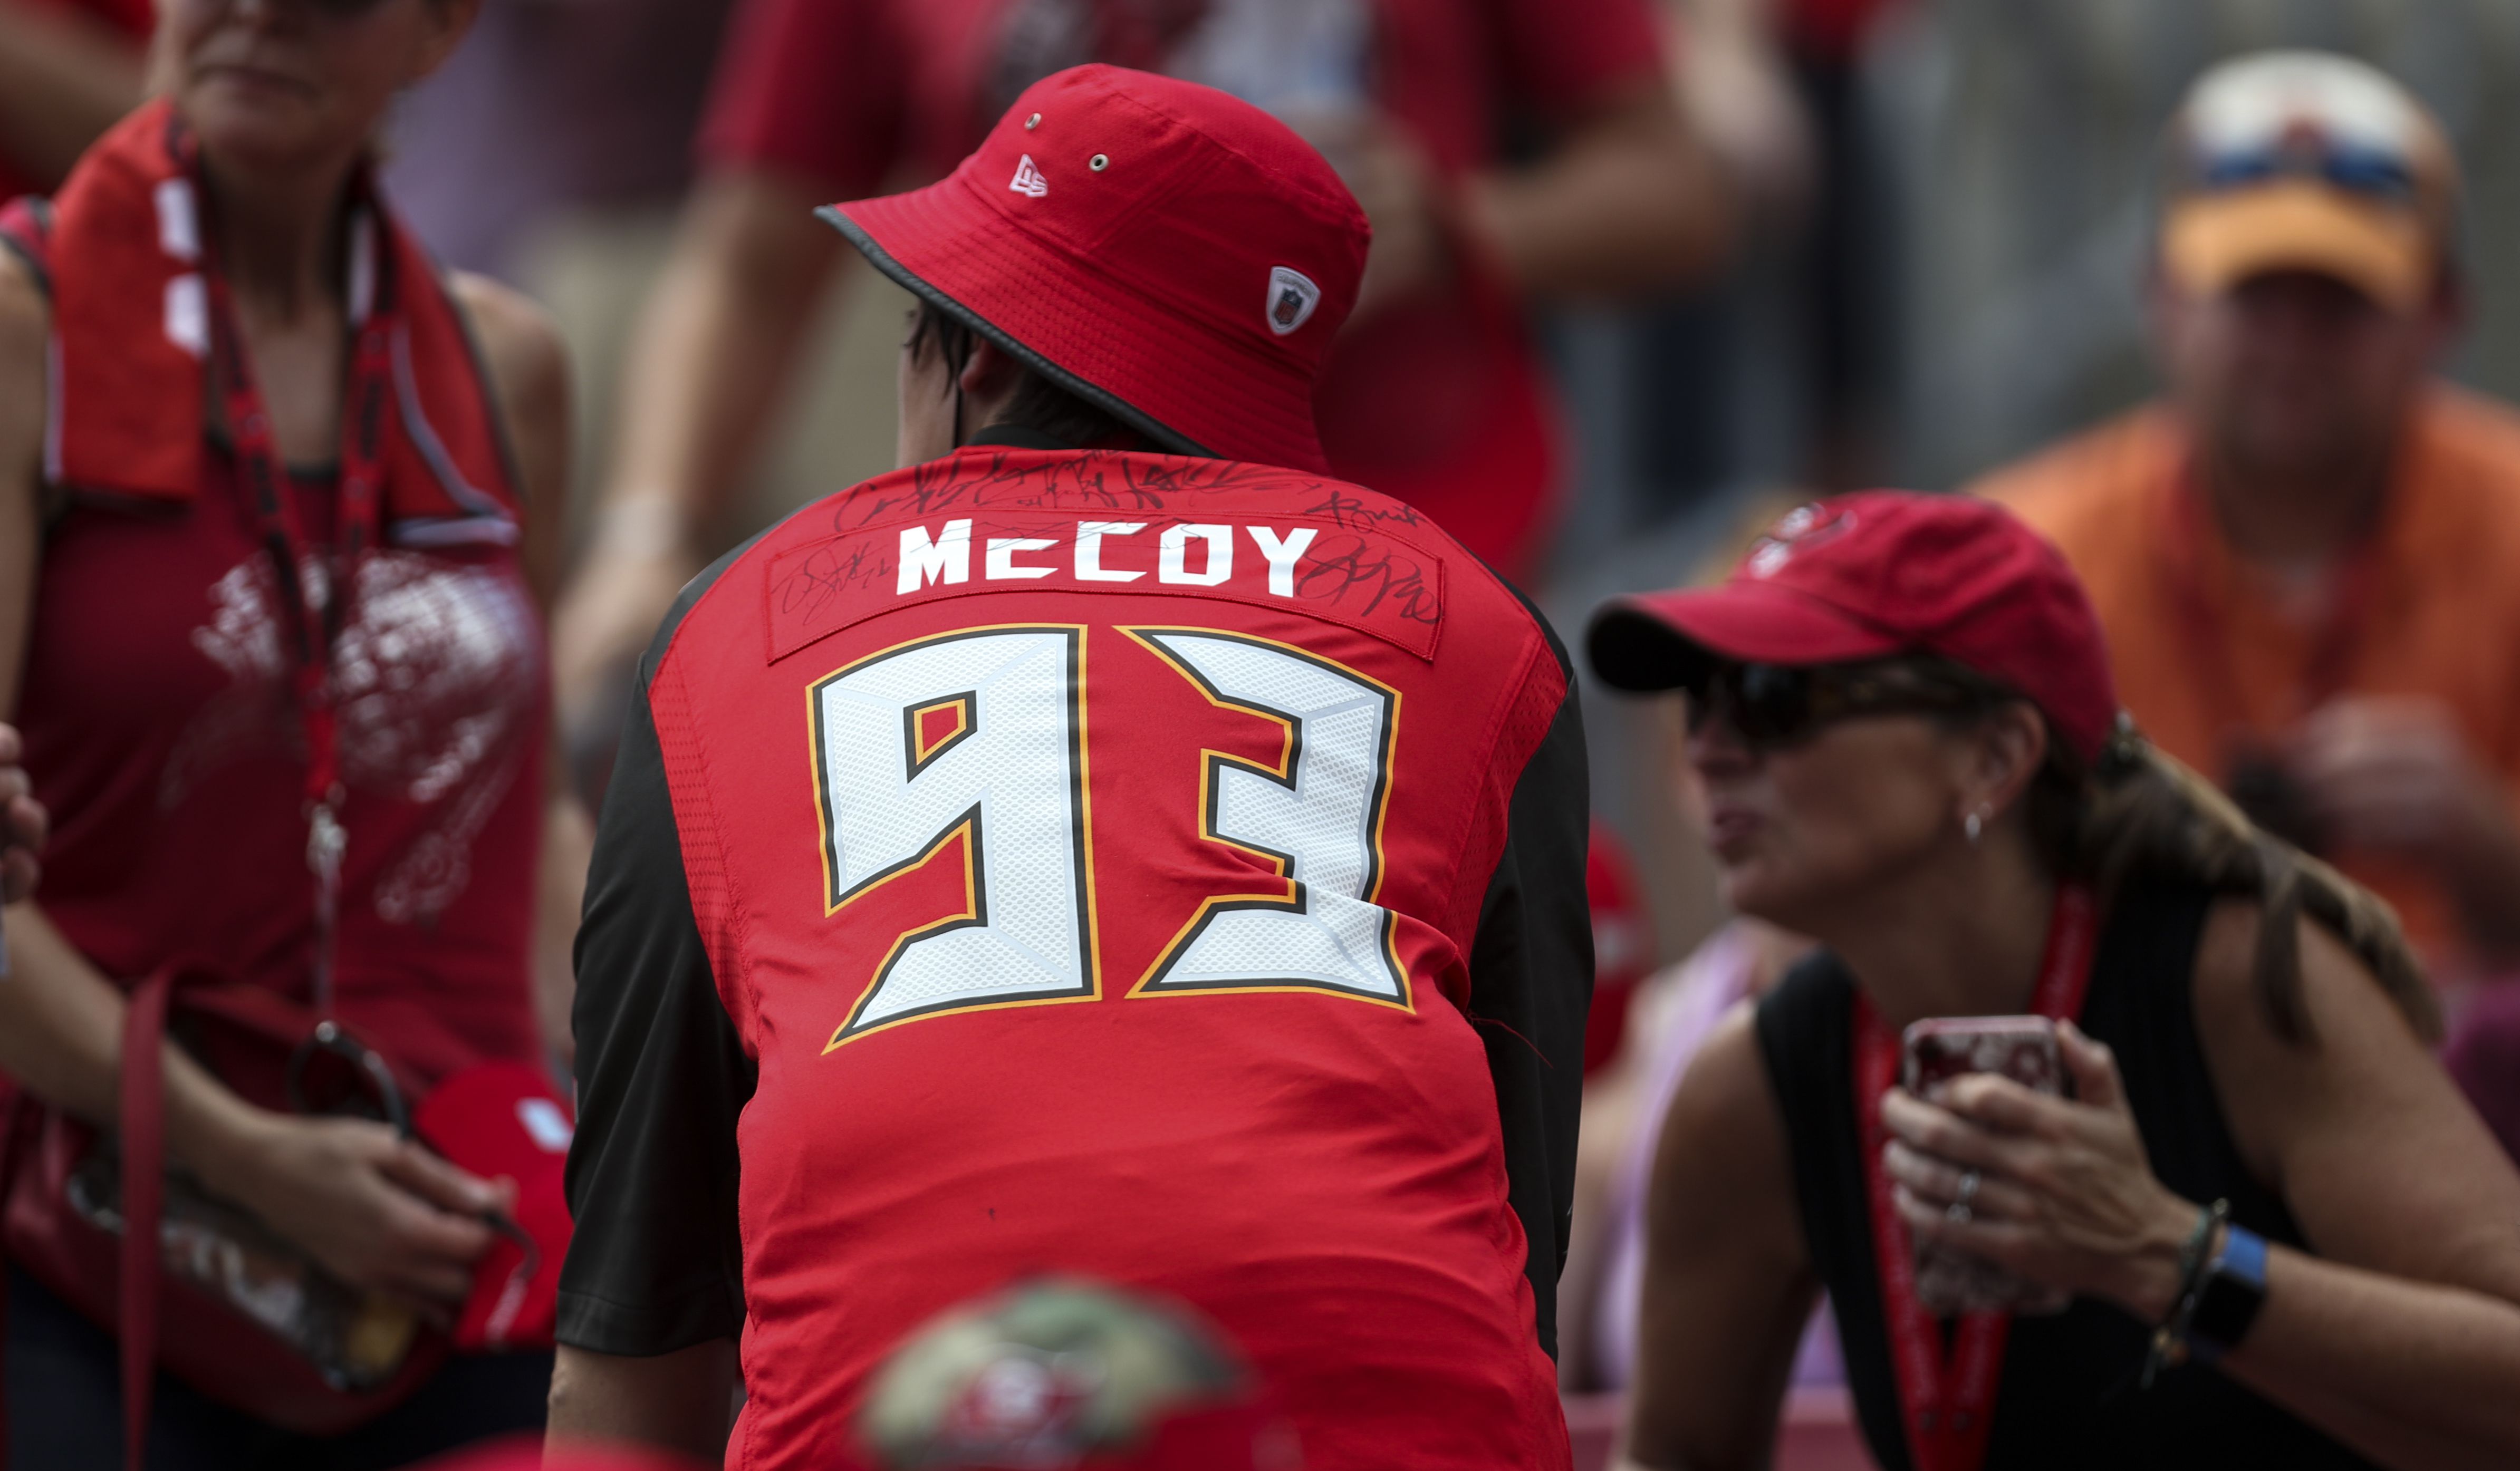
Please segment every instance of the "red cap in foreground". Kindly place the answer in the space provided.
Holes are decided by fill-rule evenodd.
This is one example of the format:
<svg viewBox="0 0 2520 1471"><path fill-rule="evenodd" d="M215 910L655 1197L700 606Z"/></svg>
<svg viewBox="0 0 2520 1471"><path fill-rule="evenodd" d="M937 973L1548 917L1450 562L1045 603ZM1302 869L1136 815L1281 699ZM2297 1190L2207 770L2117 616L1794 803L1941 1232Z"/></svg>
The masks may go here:
<svg viewBox="0 0 2520 1471"><path fill-rule="evenodd" d="M1311 407L1314 382L1330 342L1354 302L1371 234L1362 210L1322 155L1266 112L1210 87L1099 64L1062 70L1027 89L977 150L940 183L907 194L837 204L819 211L889 277L964 321L1028 365L1138 428L1167 450L1328 473Z"/></svg>
<svg viewBox="0 0 2520 1471"><path fill-rule="evenodd" d="M1082 1279L1047 1278L949 1311L913 1333L877 1374L858 1415L860 1449L877 1471L1300 1471L1303 1459L1291 1427L1223 1333L1182 1304Z"/></svg>
<svg viewBox="0 0 2520 1471"><path fill-rule="evenodd" d="M1614 688L1645 691L1675 688L1705 658L1785 665L1840 663L1916 652L1937 654L2016 690L2039 706L2085 763L2095 763L2116 723L2119 709L2098 616L2061 554L2005 509L1976 498L1872 490L1810 504L1785 514L1721 586L1620 598L1595 615L1587 647L1598 677Z"/></svg>

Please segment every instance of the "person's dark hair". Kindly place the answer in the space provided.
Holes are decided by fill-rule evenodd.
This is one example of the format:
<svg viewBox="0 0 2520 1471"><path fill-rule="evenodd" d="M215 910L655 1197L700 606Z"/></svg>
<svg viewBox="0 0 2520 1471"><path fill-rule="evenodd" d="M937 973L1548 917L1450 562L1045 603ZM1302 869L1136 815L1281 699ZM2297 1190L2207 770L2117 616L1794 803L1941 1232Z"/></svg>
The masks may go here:
<svg viewBox="0 0 2520 1471"><path fill-rule="evenodd" d="M2421 1038L2437 1040L2442 1029L2437 1003L2393 912L2382 900L2325 864L2260 828L2221 791L2123 724L2093 767L2087 767L2049 722L2048 759L2026 794L2026 811L2038 856L2052 874L2089 881L2106 900L2138 875L2163 875L2197 882L2214 892L2252 900L2260 912L2251 986L2274 1033L2290 1042L2315 1042L2315 1032L2301 996L2298 920L2305 915L2332 933L2365 965ZM1920 657L1902 661L1921 680L1958 686L1980 696L1950 720L1965 726L2011 702L2029 703L2019 693L1946 659Z"/></svg>
<svg viewBox="0 0 2520 1471"><path fill-rule="evenodd" d="M1109 412L1070 391L1028 365L999 423L1023 427L1079 448L1140 449L1148 447L1144 435ZM969 325L923 298L918 303L907 345L914 358L922 361L931 350L941 352L950 374L958 377L969 358L974 333ZM981 426L966 425L967 433Z"/></svg>

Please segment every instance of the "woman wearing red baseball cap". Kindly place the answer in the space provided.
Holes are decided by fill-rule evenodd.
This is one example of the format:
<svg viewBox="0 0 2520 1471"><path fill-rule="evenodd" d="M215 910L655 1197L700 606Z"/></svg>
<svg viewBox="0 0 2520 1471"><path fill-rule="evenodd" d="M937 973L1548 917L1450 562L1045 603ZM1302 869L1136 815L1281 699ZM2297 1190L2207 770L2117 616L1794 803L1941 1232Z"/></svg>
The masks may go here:
<svg viewBox="0 0 2520 1471"><path fill-rule="evenodd" d="M1974 500L1868 492L1792 512L1720 587L1619 601L1590 630L1593 666L1613 687L1688 694L1688 761L1704 789L1727 900L1740 911L1818 937L1825 948L1710 1040L1671 1106L1658 1158L1629 1463L1637 1468L1748 1465L1760 1455L1813 1294L1829 1292L1869 1449L1886 1468L2508 1465L2520 1450L2520 1181L2425 1049L2438 1022L2395 920L2364 891L2260 832L2119 718L2096 617L2059 556L2003 511Z"/></svg>

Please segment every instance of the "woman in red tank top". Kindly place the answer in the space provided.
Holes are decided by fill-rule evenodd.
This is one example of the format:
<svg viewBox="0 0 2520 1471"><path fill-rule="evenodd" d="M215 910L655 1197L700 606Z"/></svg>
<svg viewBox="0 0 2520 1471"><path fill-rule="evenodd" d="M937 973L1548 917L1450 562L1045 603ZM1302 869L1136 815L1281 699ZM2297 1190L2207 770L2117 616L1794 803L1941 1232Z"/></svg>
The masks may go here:
<svg viewBox="0 0 2520 1471"><path fill-rule="evenodd" d="M442 63L470 25L479 0L165 0L159 61L165 92L93 148L50 205L11 206L0 260L0 717L16 711L36 791L55 819L41 894L7 914L8 985L0 986L0 1085L100 1125L114 1119L122 995L138 977L188 960L340 1018L421 1079L566 1043L564 980L538 1026L533 969L538 871L563 872L583 827L546 837L547 676L543 625L566 444L565 374L553 333L523 301L472 277L441 280L371 188L368 146L393 95ZM254 1108L170 1047L163 1111L168 1163L255 1213L347 1282L440 1308L466 1296L503 1191L361 1120L315 1120ZM454 1360L431 1387L336 1449L302 1447L160 1376L151 1465L395 1464L485 1431L538 1424L549 1356ZM113 1344L22 1272L10 1278L9 1445L21 1465L107 1464L115 1452Z"/></svg>

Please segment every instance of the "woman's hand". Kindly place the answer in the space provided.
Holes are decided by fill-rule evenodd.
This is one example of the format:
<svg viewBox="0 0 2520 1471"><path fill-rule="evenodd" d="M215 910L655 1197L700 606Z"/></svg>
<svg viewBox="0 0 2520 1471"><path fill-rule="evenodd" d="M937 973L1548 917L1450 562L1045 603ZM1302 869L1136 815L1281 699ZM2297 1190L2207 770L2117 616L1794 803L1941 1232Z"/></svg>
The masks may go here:
<svg viewBox="0 0 2520 1471"><path fill-rule="evenodd" d="M34 891L40 872L37 856L48 834L48 813L32 796L30 779L19 763L22 755L22 740L16 728L0 723L0 903L17 903Z"/></svg>
<svg viewBox="0 0 2520 1471"><path fill-rule="evenodd" d="M481 1217L514 1208L514 1183L476 1179L383 1125L365 1120L262 1114L212 1185L242 1202L346 1282L438 1308L462 1303L472 1290L472 1267L494 1238Z"/></svg>
<svg viewBox="0 0 2520 1471"><path fill-rule="evenodd" d="M2147 1324L2168 1316L2179 1290L2178 1258L2198 1214L2154 1179L2110 1050L2065 1021L2057 1026L2060 1052L2080 1094L2073 1100L2037 1093L1999 1074L1969 1074L1950 1083L1932 1103L1896 1089L1883 1100L1882 1118L1893 1139L1885 1145L1885 1167L1896 1184L1896 1203L1912 1236L1973 1254L2036 1283L2113 1301Z"/></svg>

